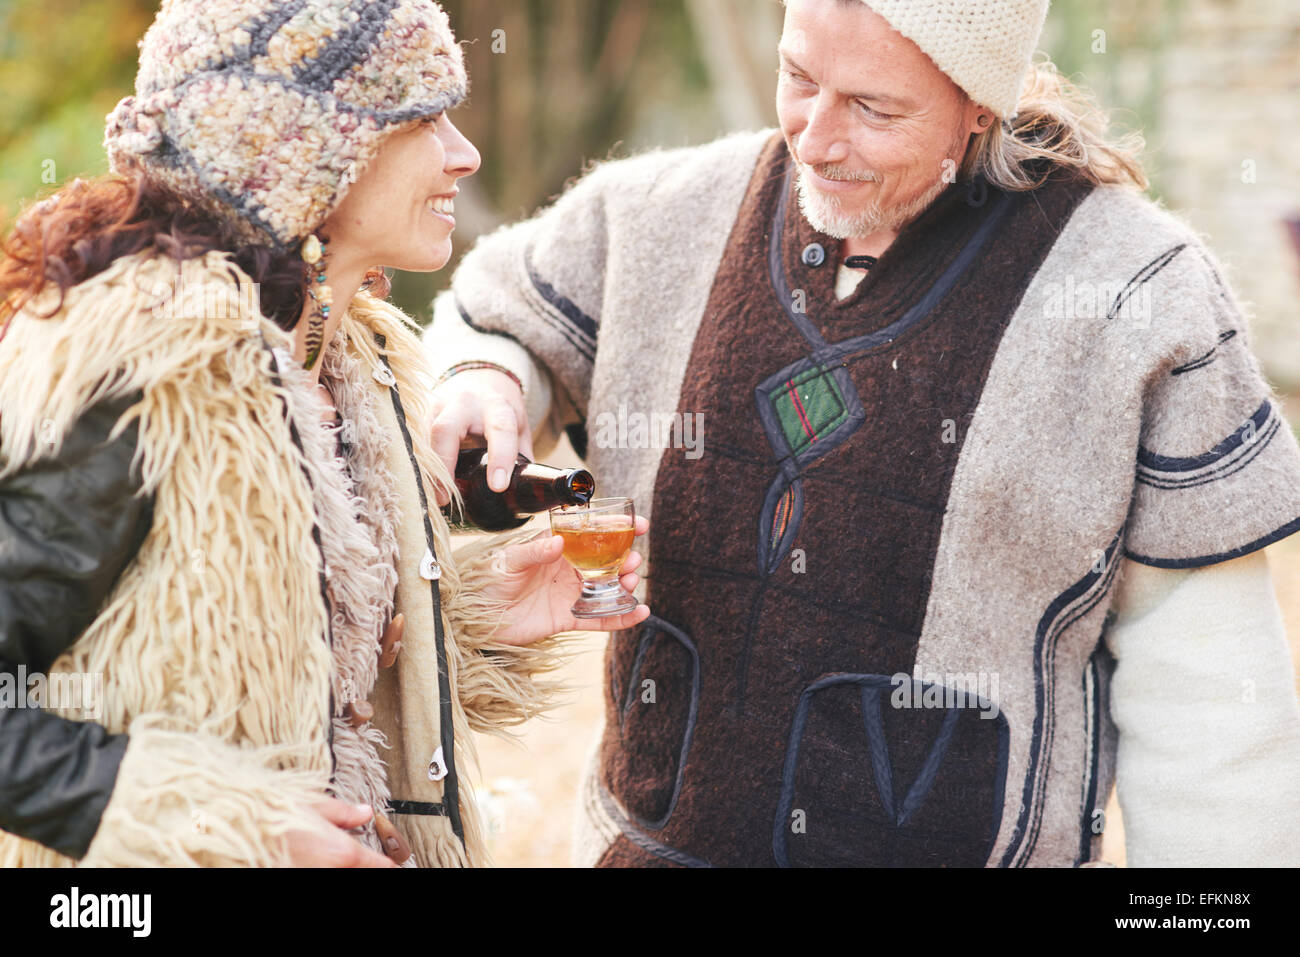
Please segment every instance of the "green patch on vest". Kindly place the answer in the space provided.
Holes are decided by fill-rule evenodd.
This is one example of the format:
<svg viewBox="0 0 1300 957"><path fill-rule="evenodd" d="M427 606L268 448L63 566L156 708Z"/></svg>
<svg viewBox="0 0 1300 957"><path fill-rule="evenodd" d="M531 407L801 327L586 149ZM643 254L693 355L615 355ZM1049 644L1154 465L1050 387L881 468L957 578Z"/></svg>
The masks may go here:
<svg viewBox="0 0 1300 957"><path fill-rule="evenodd" d="M798 454L811 445L819 438L830 433L847 419L849 414L844 398L830 371L822 367L816 367L796 375L770 396L785 438L793 453Z"/></svg>

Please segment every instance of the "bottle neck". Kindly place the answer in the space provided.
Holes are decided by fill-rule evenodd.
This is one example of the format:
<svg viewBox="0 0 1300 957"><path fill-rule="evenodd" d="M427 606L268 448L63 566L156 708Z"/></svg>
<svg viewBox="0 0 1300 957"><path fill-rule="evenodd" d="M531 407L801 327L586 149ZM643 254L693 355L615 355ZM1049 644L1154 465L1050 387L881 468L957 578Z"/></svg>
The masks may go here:
<svg viewBox="0 0 1300 957"><path fill-rule="evenodd" d="M506 497L513 500L511 504L520 512L538 512L559 506L585 504L594 494L594 479L585 469L561 469L530 463L517 469Z"/></svg>
<svg viewBox="0 0 1300 957"><path fill-rule="evenodd" d="M555 507L585 504L595 495L595 480L586 469L561 469L532 462L522 455L518 457L507 488L501 493L494 492L487 483L486 452L481 448L462 450L455 471L455 481L464 502L464 515L468 524L491 531L516 527L526 521L528 515L547 511Z"/></svg>

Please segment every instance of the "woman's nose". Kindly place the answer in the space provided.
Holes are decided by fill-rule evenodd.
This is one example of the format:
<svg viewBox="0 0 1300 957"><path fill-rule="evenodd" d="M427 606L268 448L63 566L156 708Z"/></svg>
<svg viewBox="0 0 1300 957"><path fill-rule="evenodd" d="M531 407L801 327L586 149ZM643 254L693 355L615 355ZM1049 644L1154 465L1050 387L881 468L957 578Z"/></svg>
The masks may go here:
<svg viewBox="0 0 1300 957"><path fill-rule="evenodd" d="M471 175L479 169L481 164L480 154L474 146L448 118L444 146L446 153L446 171L457 179Z"/></svg>

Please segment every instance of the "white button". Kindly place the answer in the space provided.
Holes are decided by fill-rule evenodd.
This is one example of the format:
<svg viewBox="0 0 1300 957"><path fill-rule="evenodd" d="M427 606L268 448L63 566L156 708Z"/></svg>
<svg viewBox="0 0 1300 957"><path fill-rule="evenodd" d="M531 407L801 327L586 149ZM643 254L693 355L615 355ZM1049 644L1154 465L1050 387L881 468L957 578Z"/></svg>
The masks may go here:
<svg viewBox="0 0 1300 957"><path fill-rule="evenodd" d="M373 374L373 378L382 385L390 387L395 385L396 381L391 369L387 366L382 364L375 367Z"/></svg>
<svg viewBox="0 0 1300 957"><path fill-rule="evenodd" d="M440 579L441 575L441 571L440 566L433 554L431 550L427 549L420 564L420 573L421 577L427 580L432 581Z"/></svg>
<svg viewBox="0 0 1300 957"><path fill-rule="evenodd" d="M444 760L442 747L439 747L434 753L430 760L429 765L428 778L432 781L439 781L446 777L448 770Z"/></svg>

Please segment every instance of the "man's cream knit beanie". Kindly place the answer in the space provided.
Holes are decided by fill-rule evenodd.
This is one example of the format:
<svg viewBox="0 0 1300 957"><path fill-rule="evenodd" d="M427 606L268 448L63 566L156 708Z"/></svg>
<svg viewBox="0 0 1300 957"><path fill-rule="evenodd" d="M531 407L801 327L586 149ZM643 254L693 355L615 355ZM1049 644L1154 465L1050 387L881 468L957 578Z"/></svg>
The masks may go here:
<svg viewBox="0 0 1300 957"><path fill-rule="evenodd" d="M994 111L1001 120L1014 116L1022 87L1046 18L1049 0L862 0L898 32L913 41L947 75L976 102Z"/></svg>

